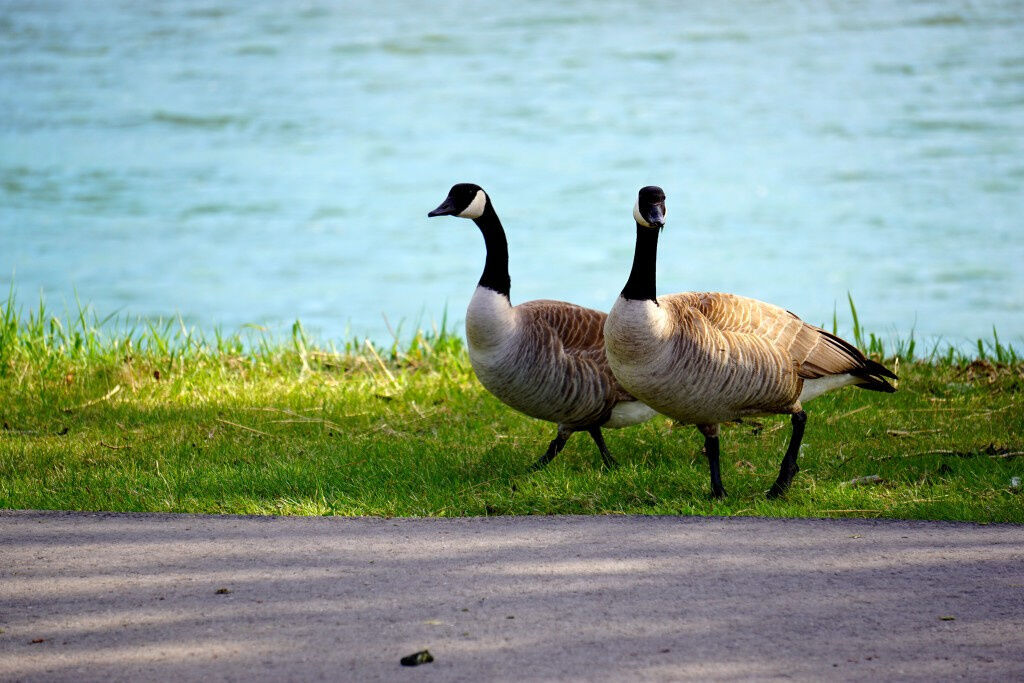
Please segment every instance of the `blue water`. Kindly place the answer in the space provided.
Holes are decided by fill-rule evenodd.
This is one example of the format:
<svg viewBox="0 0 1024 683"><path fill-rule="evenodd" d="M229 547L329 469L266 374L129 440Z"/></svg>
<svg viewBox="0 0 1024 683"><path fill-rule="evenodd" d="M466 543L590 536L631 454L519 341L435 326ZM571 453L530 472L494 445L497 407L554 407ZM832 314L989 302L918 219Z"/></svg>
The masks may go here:
<svg viewBox="0 0 1024 683"><path fill-rule="evenodd" d="M297 317L322 338L391 338L386 325L429 326L448 310L451 322L459 322L483 264L483 240L468 220L425 218L455 181L476 181L488 190L509 234L513 301L555 297L607 310L625 280L633 251L632 203L640 185L661 184L668 194L669 221L661 242L658 288L664 292L705 289L735 292L782 304L813 323L829 323L838 303L841 329L850 330L845 298L851 292L867 329L961 341L998 332L1013 342L1024 338L1024 3L895 2L456 2L296 3L215 0L161 3L0 0L0 287L13 282L23 305L43 294L51 310L74 305L74 293L102 314L155 317L179 314L198 328L231 330L250 322L283 331Z"/></svg>

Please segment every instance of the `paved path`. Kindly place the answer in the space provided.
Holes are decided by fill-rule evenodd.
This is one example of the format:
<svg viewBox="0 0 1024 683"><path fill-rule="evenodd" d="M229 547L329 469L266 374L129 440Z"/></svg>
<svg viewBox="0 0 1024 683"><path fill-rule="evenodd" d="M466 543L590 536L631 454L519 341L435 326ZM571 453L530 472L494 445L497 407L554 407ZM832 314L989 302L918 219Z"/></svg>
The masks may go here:
<svg viewBox="0 0 1024 683"><path fill-rule="evenodd" d="M0 511L0 680L399 680L650 680L754 678L839 679L1024 679L1024 527L880 521L646 517L545 517L438 519L275 518ZM400 667L400 657L428 647L437 660L415 668Z"/></svg>

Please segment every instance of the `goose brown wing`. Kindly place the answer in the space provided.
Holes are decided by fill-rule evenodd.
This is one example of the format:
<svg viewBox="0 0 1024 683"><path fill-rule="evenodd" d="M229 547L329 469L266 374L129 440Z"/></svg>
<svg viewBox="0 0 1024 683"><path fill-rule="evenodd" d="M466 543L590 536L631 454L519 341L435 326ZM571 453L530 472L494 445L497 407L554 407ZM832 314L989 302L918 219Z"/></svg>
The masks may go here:
<svg viewBox="0 0 1024 683"><path fill-rule="evenodd" d="M536 300L521 304L516 308L530 315L534 321L541 322L553 330L567 352L572 351L584 352L603 349L603 328L606 317L606 313L565 302L546 300Z"/></svg>
<svg viewBox="0 0 1024 683"><path fill-rule="evenodd" d="M799 378L808 379L849 373L867 380L884 382L881 377L896 377L888 369L864 356L862 352L845 340L818 327L805 323L793 313L780 307L753 299L720 293L697 293L693 294L695 306L722 331L753 335L788 353L794 364Z"/></svg>
<svg viewBox="0 0 1024 683"><path fill-rule="evenodd" d="M517 308L530 317L534 324L546 328L550 334L539 335L560 346L564 364L581 377L592 376L599 379L606 388L609 405L619 402L636 400L617 381L611 371L604 349L604 326L607 315L600 311L565 302L549 300L537 300L520 304Z"/></svg>

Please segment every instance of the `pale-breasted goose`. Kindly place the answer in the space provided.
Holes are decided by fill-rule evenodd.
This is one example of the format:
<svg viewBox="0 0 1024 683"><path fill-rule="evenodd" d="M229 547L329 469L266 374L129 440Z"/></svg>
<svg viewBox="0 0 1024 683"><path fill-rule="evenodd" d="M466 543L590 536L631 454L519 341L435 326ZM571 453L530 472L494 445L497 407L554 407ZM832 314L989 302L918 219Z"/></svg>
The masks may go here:
<svg viewBox="0 0 1024 683"><path fill-rule="evenodd" d="M852 384L873 391L892 392L896 390L884 379L896 377L889 369L867 358L851 344L819 328L803 323L795 314L768 303L729 294L692 292L656 297L656 259L659 234L664 225L665 196L660 187L642 187L634 208L636 243L631 273L605 324L606 353L615 376L626 389L649 406L683 424L695 424L704 435L714 497L724 497L719 468L719 423L744 417L771 414L792 414L792 436L777 479L767 495L773 498L785 493L798 469L796 461L807 418L802 403L832 389Z"/></svg>
<svg viewBox="0 0 1024 683"><path fill-rule="evenodd" d="M442 204L427 215L431 217L449 215L472 219L483 234L486 248L485 267L466 313L466 332L470 361L480 382L502 402L529 416L558 424L557 434L534 468L543 467L556 456L574 431L587 431L594 440L607 467L615 464L603 440L601 427L617 428L644 422L656 413L625 391L611 373L604 351L603 331L606 314L562 301L539 300L511 306L506 235L488 196L477 184L455 184Z"/></svg>

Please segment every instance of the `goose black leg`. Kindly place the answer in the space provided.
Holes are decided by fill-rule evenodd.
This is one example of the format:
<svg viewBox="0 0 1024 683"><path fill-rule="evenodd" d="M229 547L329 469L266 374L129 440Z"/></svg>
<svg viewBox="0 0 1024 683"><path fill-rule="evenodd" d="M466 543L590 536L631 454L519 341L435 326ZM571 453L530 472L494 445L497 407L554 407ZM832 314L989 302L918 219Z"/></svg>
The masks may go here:
<svg viewBox="0 0 1024 683"><path fill-rule="evenodd" d="M557 435L549 444L547 451L530 467L530 471L536 471L544 468L564 447L568 439L573 434L572 430L559 425Z"/></svg>
<svg viewBox="0 0 1024 683"><path fill-rule="evenodd" d="M593 427L588 429L588 432L591 436L599 449L603 463L606 468L611 469L618 466L617 461L613 458L608 450L604 441L602 432L600 427Z"/></svg>
<svg viewBox="0 0 1024 683"><path fill-rule="evenodd" d="M798 471L797 458L802 440L807 419L806 411L801 411L792 415L792 434L790 442L781 464L779 476L767 494L767 499L774 499L783 496L790 485L793 478Z"/></svg>
<svg viewBox="0 0 1024 683"><path fill-rule="evenodd" d="M722 499L726 497L726 493L721 480L719 457L719 431L717 425L698 425L698 429L705 435L705 454L709 464L711 481L712 497L716 499Z"/></svg>

